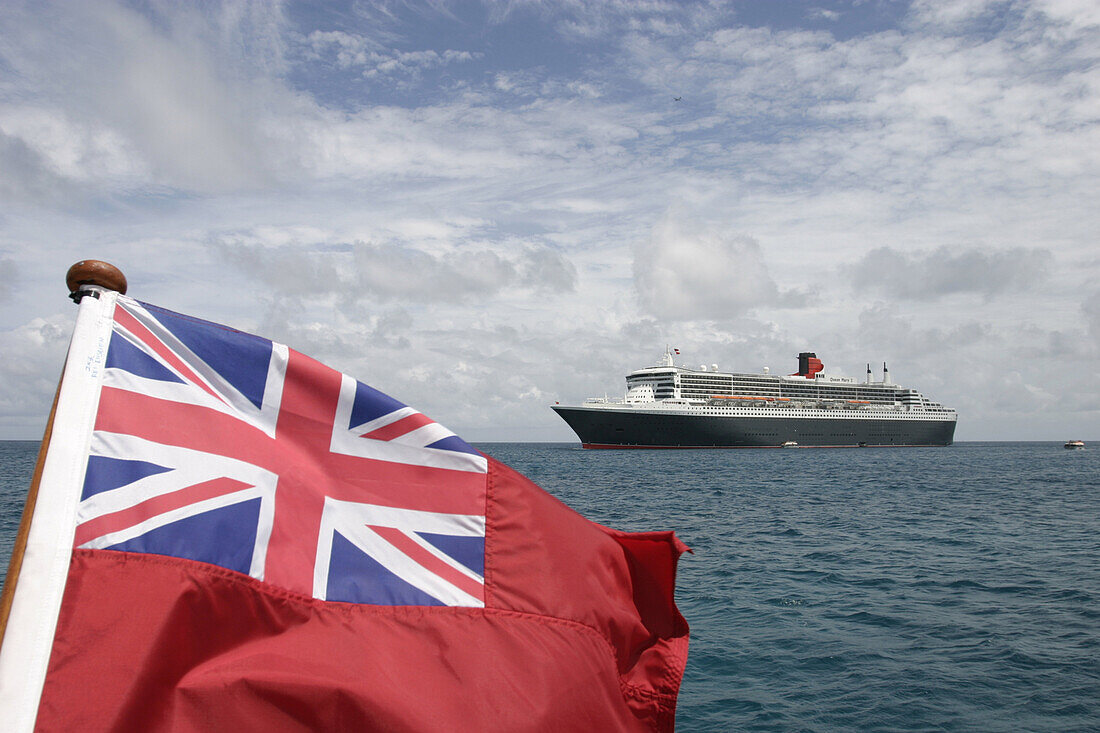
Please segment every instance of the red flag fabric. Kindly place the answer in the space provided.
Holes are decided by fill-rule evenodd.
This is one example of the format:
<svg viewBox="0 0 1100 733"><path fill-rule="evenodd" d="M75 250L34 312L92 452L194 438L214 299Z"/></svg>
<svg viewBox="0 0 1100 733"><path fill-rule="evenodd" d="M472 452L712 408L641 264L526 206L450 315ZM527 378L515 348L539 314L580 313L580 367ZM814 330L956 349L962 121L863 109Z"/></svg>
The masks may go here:
<svg viewBox="0 0 1100 733"><path fill-rule="evenodd" d="M688 626L673 602L677 559L686 548L671 532L623 533L587 521L519 474L475 450L441 426L401 403L278 344L106 293L92 306L99 335L70 353L67 378L75 358L96 398L84 399L89 435L54 435L81 444L79 470L46 472L76 507L60 518L34 515L67 545L68 566L42 573L60 578L53 611L49 593L17 598L12 617L31 640L49 630L44 654L21 638L15 645L42 659L41 683L19 692L10 623L0 655L0 714L13 707L12 720L31 720L36 730L118 730L670 731L687 654ZM32 523L31 567L41 554ZM31 618L38 598L46 624Z"/></svg>
<svg viewBox="0 0 1100 733"><path fill-rule="evenodd" d="M494 462L490 466L487 586L492 589L485 609L330 603L283 591L249 577L206 564L155 555L94 550L75 550L38 720L41 730L218 730L553 731L672 730L677 690L687 654L687 626L671 601L676 561L684 547L668 533L622 534L589 523L518 474Z"/></svg>

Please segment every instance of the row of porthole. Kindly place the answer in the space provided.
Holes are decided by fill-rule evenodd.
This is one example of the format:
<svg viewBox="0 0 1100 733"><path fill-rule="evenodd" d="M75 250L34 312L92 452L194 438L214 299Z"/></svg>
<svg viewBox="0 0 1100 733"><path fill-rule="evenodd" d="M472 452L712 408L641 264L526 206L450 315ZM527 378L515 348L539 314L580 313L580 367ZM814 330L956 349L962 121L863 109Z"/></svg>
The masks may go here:
<svg viewBox="0 0 1100 733"><path fill-rule="evenodd" d="M876 414L871 415L859 414L853 416L842 413L814 411L808 415L804 412L799 414L782 416L771 414L755 414L743 415L747 417L759 417L768 418L785 417L789 419L796 419L800 417L814 416L827 417L839 419L858 419L862 420L883 419L919 419L919 416L913 415L887 414L880 415ZM723 417L731 413L714 410L708 410L701 413L705 415ZM799 409L797 408L779 408L783 409ZM725 408L730 411L733 408Z"/></svg>

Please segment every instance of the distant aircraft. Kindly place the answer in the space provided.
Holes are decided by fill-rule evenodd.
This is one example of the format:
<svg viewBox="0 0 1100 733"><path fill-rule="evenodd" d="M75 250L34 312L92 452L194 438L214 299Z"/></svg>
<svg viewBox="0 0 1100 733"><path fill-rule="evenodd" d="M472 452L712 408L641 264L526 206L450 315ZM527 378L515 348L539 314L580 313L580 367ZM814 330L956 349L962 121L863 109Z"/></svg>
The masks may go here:
<svg viewBox="0 0 1100 733"><path fill-rule="evenodd" d="M676 101L678 102L682 100L682 97L678 96L676 97L674 97L674 101Z"/></svg>

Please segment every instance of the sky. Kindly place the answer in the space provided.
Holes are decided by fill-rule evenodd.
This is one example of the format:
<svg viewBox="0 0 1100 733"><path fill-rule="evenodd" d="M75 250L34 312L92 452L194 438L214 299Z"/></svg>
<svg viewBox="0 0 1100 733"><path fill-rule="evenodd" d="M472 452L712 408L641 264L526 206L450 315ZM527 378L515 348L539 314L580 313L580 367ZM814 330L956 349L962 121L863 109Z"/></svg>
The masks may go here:
<svg viewBox="0 0 1100 733"><path fill-rule="evenodd" d="M959 411L956 440L1100 440L1100 7L1094 0L766 2L631 0L331 2L63 2L4 0L0 10L0 439L40 439L76 314L62 283L68 266L83 258L105 259L123 269L135 298L284 342L390 394L474 441L576 440L548 405L623 393L626 373L657 362L667 345L680 349L683 363L747 372L793 373L799 351L815 351L830 373L863 379L867 364Z"/></svg>

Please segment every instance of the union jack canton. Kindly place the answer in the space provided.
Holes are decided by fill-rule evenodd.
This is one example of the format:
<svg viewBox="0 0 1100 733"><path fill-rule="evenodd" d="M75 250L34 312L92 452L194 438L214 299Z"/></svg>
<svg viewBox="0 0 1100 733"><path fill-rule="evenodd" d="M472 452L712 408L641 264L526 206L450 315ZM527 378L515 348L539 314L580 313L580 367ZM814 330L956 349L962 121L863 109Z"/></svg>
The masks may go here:
<svg viewBox="0 0 1100 733"><path fill-rule="evenodd" d="M484 606L486 458L451 432L410 407L281 344L119 296L77 519L75 546L166 555L214 564L318 599L385 605Z"/></svg>

